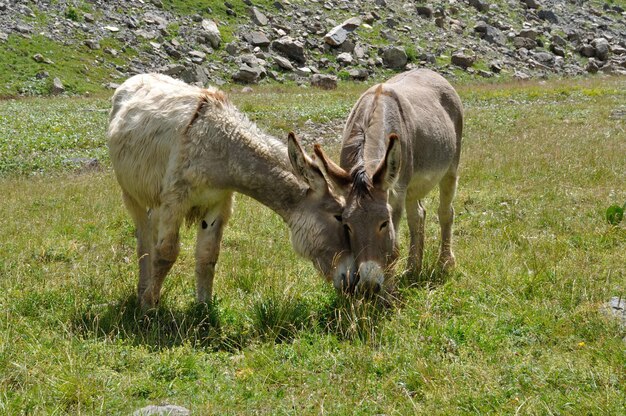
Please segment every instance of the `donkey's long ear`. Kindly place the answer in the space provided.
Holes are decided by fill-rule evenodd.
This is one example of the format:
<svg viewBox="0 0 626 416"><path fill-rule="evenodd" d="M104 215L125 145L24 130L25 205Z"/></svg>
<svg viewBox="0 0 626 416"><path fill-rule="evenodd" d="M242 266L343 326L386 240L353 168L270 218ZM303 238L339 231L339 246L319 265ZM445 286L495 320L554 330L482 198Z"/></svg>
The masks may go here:
<svg viewBox="0 0 626 416"><path fill-rule="evenodd" d="M385 156L377 168L372 181L375 187L379 188L386 191L393 187L398 179L401 166L401 146L399 138L395 133L391 133L388 139L388 145Z"/></svg>
<svg viewBox="0 0 626 416"><path fill-rule="evenodd" d="M321 169L325 176L332 184L336 192L343 194L347 194L352 181L350 174L338 165L327 156L319 144L314 144L314 152L317 158L319 168Z"/></svg>
<svg viewBox="0 0 626 416"><path fill-rule="evenodd" d="M307 183L310 188L315 192L324 192L328 189L328 185L321 170L303 150L293 132L288 133L288 154L295 175L302 180Z"/></svg>

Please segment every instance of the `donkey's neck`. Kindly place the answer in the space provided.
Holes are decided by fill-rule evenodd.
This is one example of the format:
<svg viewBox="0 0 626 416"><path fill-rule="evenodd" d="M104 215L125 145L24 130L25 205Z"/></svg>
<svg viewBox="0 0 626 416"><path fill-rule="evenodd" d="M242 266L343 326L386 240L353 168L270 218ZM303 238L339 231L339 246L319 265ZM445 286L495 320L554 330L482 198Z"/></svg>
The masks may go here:
<svg viewBox="0 0 626 416"><path fill-rule="evenodd" d="M268 207L277 213L288 223L294 212L306 194L307 188L292 172L286 146L277 139L264 133L233 106L228 106L221 115L206 114L210 122L205 125L211 126L211 134L223 149L227 166L224 172L226 177L221 177L219 181L221 186L250 196Z"/></svg>

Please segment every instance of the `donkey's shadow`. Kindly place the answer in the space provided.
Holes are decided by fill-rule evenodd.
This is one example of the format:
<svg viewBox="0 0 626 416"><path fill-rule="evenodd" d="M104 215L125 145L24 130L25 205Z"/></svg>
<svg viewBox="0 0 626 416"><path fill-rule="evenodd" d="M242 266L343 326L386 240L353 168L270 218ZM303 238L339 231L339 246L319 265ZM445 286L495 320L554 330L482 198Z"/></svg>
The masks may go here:
<svg viewBox="0 0 626 416"><path fill-rule="evenodd" d="M212 303L194 303L185 308L172 308L166 304L151 310L143 311L135 294L116 301L98 305L92 305L81 311L78 311L72 320L74 331L80 336L87 338L92 337L103 338L121 338L135 345L146 345L156 349L169 348L186 344L218 350L225 350L232 351L240 348L236 338L224 336L222 325L222 315L217 298Z"/></svg>

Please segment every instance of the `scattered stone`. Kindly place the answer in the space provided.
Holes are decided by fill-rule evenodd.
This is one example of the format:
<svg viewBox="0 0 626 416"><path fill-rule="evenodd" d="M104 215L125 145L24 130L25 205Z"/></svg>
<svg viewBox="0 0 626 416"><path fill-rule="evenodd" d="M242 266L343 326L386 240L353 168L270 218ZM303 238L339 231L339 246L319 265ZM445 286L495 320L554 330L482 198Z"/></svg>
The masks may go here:
<svg viewBox="0 0 626 416"><path fill-rule="evenodd" d="M258 46L264 48L270 45L270 41L266 34L265 33L257 31L253 31L244 36L248 42L249 43L254 46Z"/></svg>
<svg viewBox="0 0 626 416"><path fill-rule="evenodd" d="M369 73L366 69L360 68L353 68L348 71L351 80L364 81L368 79L369 77Z"/></svg>
<svg viewBox="0 0 626 416"><path fill-rule="evenodd" d="M417 6L417 14L422 17L428 19L432 18L433 14L433 9L429 6Z"/></svg>
<svg viewBox="0 0 626 416"><path fill-rule="evenodd" d="M626 328L626 297L612 297L610 301L605 304L604 309L609 315L614 317L620 320L620 323L623 328Z"/></svg>
<svg viewBox="0 0 626 416"><path fill-rule="evenodd" d="M598 59L602 61L607 61L609 56L609 45L608 41L604 38L596 38L591 42L591 46L595 49L594 52L594 56Z"/></svg>
<svg viewBox="0 0 626 416"><path fill-rule="evenodd" d="M246 86L241 89L241 93L252 93L254 91L252 87L248 86Z"/></svg>
<svg viewBox="0 0 626 416"><path fill-rule="evenodd" d="M203 62L206 58L206 54L203 52L195 50L193 50L188 53L188 54L191 58L193 62L198 63L199 63Z"/></svg>
<svg viewBox="0 0 626 416"><path fill-rule="evenodd" d="M54 62L48 58L45 57L41 54L37 53L32 57L35 62L49 64L53 64Z"/></svg>
<svg viewBox="0 0 626 416"><path fill-rule="evenodd" d="M291 63L288 59L281 56L274 56L274 60L277 65L281 68L288 71L293 71L294 69L293 65Z"/></svg>
<svg viewBox="0 0 626 416"><path fill-rule="evenodd" d="M461 51L457 51L452 54L451 59L451 63L464 69L466 69L470 67L474 64L475 60L475 56L470 56Z"/></svg>
<svg viewBox="0 0 626 416"><path fill-rule="evenodd" d="M537 9L540 7L539 3L535 0L521 0L522 3L526 5L529 9Z"/></svg>
<svg viewBox="0 0 626 416"><path fill-rule="evenodd" d="M489 4L481 0L469 0L468 2L471 6L475 7L478 11L483 12L487 12L489 9Z"/></svg>
<svg viewBox="0 0 626 416"><path fill-rule="evenodd" d="M251 67L247 64L244 64L239 67L238 71L233 74L232 77L234 81L244 83L256 83L263 76L265 76L265 71L262 67L258 66Z"/></svg>
<svg viewBox="0 0 626 416"><path fill-rule="evenodd" d="M556 24L558 23L558 18L557 16L553 11L545 9L542 9L538 11L537 16L541 19L547 21L551 23Z"/></svg>
<svg viewBox="0 0 626 416"><path fill-rule="evenodd" d="M537 42L535 40L525 37L516 36L513 40L513 46L517 49L525 48L526 49L533 49L537 46Z"/></svg>
<svg viewBox="0 0 626 416"><path fill-rule="evenodd" d="M405 49L402 47L397 47L389 47L384 50L382 58L383 60L383 64L385 67L392 68L401 69L405 67L408 61L408 58Z"/></svg>
<svg viewBox="0 0 626 416"><path fill-rule="evenodd" d="M260 26L266 26L268 23L268 18L260 11L255 7L252 7L251 12L251 16L254 23Z"/></svg>
<svg viewBox="0 0 626 416"><path fill-rule="evenodd" d="M339 54L336 59L337 59L337 62L344 65L348 65L352 63L353 59L352 54L348 53L349 52L346 52Z"/></svg>
<svg viewBox="0 0 626 416"><path fill-rule="evenodd" d="M192 412L184 407L175 405L171 405L150 405L135 411L132 416L189 416Z"/></svg>
<svg viewBox="0 0 626 416"><path fill-rule="evenodd" d="M277 40L275 40L271 43L271 47L276 51L282 55L297 62L302 64L306 62L304 46L301 42L295 40L288 36L285 36Z"/></svg>
<svg viewBox="0 0 626 416"><path fill-rule="evenodd" d="M109 82L104 85L105 88L115 90L118 88L119 88L120 84L112 82Z"/></svg>
<svg viewBox="0 0 626 416"><path fill-rule="evenodd" d="M0 41L5 42L8 40L8 34L3 32L0 32Z"/></svg>
<svg viewBox="0 0 626 416"><path fill-rule="evenodd" d="M74 166L76 173L86 173L96 171L100 171L102 167L98 159L95 158L79 157L62 160L65 165Z"/></svg>
<svg viewBox="0 0 626 416"><path fill-rule="evenodd" d="M338 77L333 75L320 74L312 74L310 81L311 86L316 87L327 90L337 89Z"/></svg>
<svg viewBox="0 0 626 416"><path fill-rule="evenodd" d="M51 89L51 94L53 95L57 95L61 94L65 92L65 88L63 84L59 78L55 77L53 80L53 83Z"/></svg>
<svg viewBox="0 0 626 416"><path fill-rule="evenodd" d="M116 33L120 31L119 27L115 26L106 26L103 28L113 33Z"/></svg>
<svg viewBox="0 0 626 416"><path fill-rule="evenodd" d="M203 19L201 23L203 31L204 31L203 36L210 45L214 48L218 48L221 42L221 36L218 28L216 24L213 20Z"/></svg>
<svg viewBox="0 0 626 416"><path fill-rule="evenodd" d="M343 22L342 24L335 27L324 36L324 39L326 43L332 46L338 46L342 44L346 41L348 34L352 32L361 25L361 19L357 17L353 17Z"/></svg>

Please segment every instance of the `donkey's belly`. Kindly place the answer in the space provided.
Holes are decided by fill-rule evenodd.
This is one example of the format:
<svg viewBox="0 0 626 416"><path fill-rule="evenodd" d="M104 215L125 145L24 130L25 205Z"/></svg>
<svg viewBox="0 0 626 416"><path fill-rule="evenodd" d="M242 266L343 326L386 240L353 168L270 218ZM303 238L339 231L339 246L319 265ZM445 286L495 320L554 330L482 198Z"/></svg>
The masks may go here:
<svg viewBox="0 0 626 416"><path fill-rule="evenodd" d="M441 170L437 170L420 172L415 173L412 177L407 188L407 197L413 199L423 199L441 180L448 170L446 168Z"/></svg>

